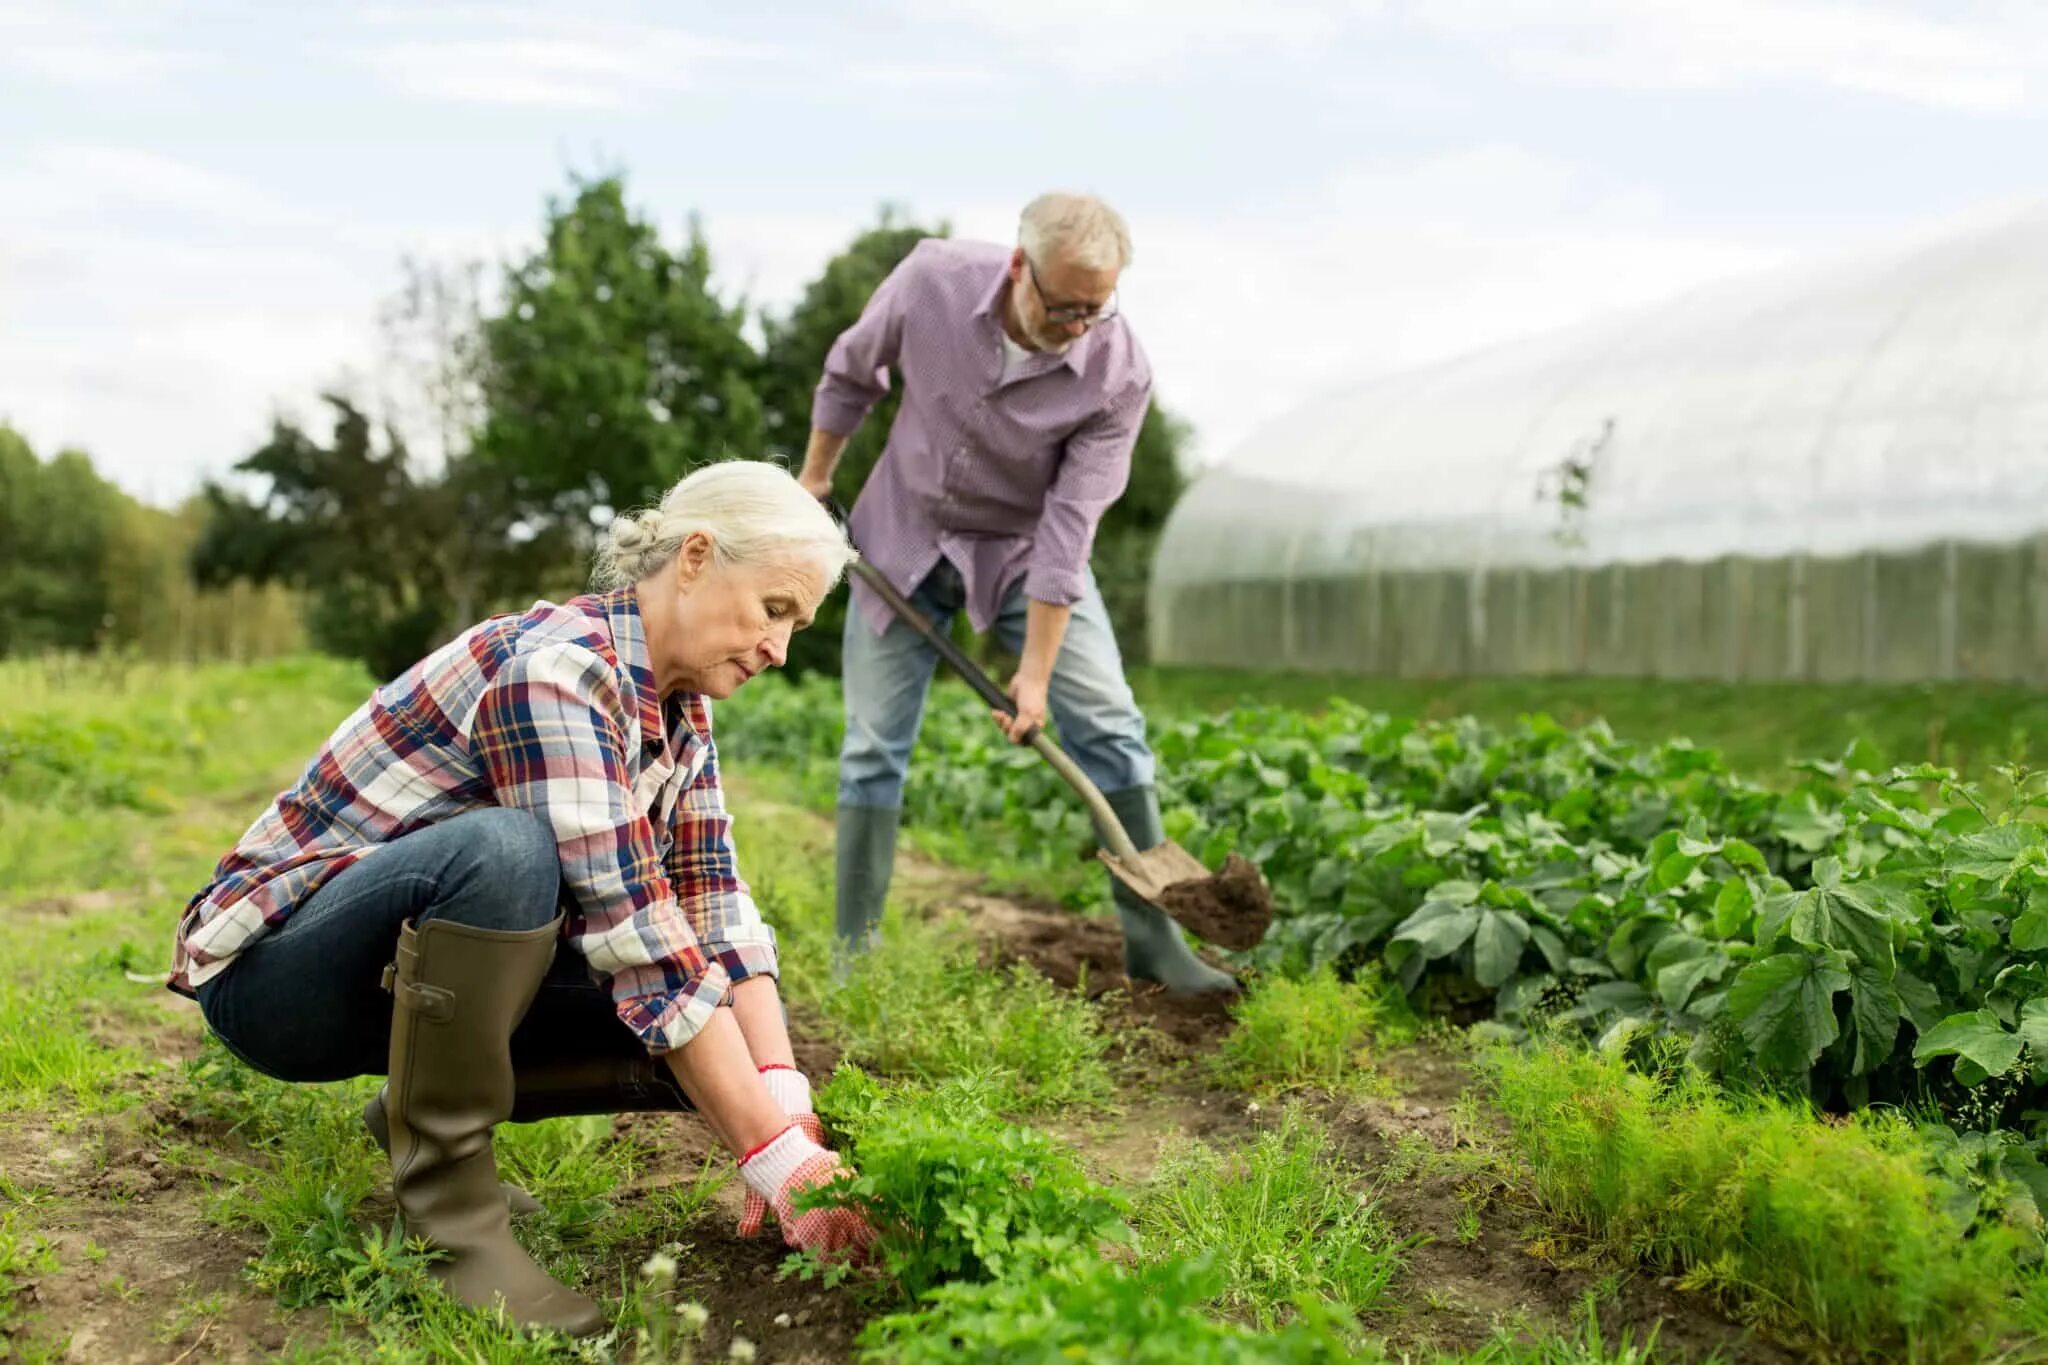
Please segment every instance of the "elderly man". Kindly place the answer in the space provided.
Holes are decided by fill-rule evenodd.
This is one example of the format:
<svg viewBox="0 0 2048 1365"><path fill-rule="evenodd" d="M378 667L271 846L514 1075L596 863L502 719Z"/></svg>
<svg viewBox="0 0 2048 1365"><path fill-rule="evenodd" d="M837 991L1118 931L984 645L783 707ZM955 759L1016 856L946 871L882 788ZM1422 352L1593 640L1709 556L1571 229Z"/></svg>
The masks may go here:
<svg viewBox="0 0 2048 1365"><path fill-rule="evenodd" d="M1133 447L1149 404L1150 365L1115 302L1116 284L1131 255L1128 229L1113 208L1091 196L1047 193L1024 208L1017 247L937 239L923 241L879 287L858 322L835 341L814 397L813 427L800 482L823 498L847 439L885 392L892 367L904 378L903 402L886 447L852 512L851 527L862 552L907 598L943 626L964 606L975 630L993 629L1022 659L1008 690L1018 714L996 720L1014 742L1051 715L1075 760L1105 794L1138 848L1154 847L1164 839L1144 719L1125 680L1111 621L1087 563L1097 524L1127 485ZM837 930L845 953L866 947L879 923L892 869L902 790L937 655L858 581L844 636L845 734L838 787ZM1183 994L1230 990L1235 982L1197 959L1172 920L1114 883L1127 974Z"/></svg>

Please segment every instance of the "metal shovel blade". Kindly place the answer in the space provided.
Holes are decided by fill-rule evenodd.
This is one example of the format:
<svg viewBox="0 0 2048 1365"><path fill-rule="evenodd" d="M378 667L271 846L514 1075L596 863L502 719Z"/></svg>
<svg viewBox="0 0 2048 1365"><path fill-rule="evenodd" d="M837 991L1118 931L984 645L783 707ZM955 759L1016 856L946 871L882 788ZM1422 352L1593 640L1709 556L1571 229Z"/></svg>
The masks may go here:
<svg viewBox="0 0 2048 1365"><path fill-rule="evenodd" d="M1122 858L1103 848L1096 854L1118 880L1202 939L1223 948L1240 951L1256 946L1269 928L1274 914L1270 891L1255 867L1238 855L1230 854L1221 873L1212 875L1202 863L1175 842L1167 841L1132 858Z"/></svg>

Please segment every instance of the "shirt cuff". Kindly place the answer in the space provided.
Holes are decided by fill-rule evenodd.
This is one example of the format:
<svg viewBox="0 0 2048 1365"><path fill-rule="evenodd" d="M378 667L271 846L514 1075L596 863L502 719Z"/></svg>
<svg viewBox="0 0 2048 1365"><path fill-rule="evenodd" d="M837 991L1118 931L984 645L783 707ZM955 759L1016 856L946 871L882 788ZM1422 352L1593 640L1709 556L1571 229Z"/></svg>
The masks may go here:
<svg viewBox="0 0 2048 1365"><path fill-rule="evenodd" d="M725 970L730 984L735 985L754 976L764 976L779 980L778 946L774 931L768 925L760 925L753 928L730 933L726 938L704 941L701 946L711 960Z"/></svg>
<svg viewBox="0 0 2048 1365"><path fill-rule="evenodd" d="M617 1002L618 1017L638 1036L651 1054L660 1055L686 1045L712 1018L729 993L730 981L725 966L713 959L701 972L681 987L651 995L628 998Z"/></svg>
<svg viewBox="0 0 2048 1365"><path fill-rule="evenodd" d="M1069 606L1080 601L1085 594L1085 573L1081 569L1035 564L1028 568L1025 583L1025 594L1032 599L1054 605Z"/></svg>
<svg viewBox="0 0 2048 1365"><path fill-rule="evenodd" d="M836 435L851 435L861 424L872 405L821 392L814 397L811 419L812 428Z"/></svg>

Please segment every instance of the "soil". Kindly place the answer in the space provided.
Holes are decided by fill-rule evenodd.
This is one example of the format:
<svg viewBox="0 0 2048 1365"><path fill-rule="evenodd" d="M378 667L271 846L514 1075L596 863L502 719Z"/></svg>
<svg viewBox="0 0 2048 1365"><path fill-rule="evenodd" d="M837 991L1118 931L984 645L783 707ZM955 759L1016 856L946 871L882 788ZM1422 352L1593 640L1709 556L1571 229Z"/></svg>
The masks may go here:
<svg viewBox="0 0 2048 1365"><path fill-rule="evenodd" d="M1242 855L1229 854L1222 870L1212 877L1176 882L1162 889L1159 906L1198 938L1230 950L1245 951L1259 944L1272 923L1274 907L1269 889L1260 873Z"/></svg>
<svg viewBox="0 0 2048 1365"><path fill-rule="evenodd" d="M249 1290L242 1269L258 1250L256 1235L212 1222L203 1153L235 1146L235 1136L184 1121L159 1099L119 1114L0 1115L0 1170L56 1246L60 1269L36 1277L20 1295L35 1344L71 1340L65 1359L96 1362L246 1361L273 1357L291 1340L323 1342L333 1329L324 1309L287 1312ZM1661 1347L1682 1359L1717 1351L1731 1362L1794 1359L1727 1321L1708 1300L1649 1274L1614 1272L1538 1226L1533 1211L1521 1207L1480 1109L1458 1103L1471 1079L1463 1058L1448 1043L1430 1042L1377 1057L1389 1097L1349 1102L1312 1100L1398 1236L1413 1240L1389 1310L1367 1324L1399 1349L1479 1346L1503 1323L1566 1330L1587 1292L1603 1290L1599 1319L1607 1332L1656 1330ZM1280 1108L1207 1083L1202 1061L1231 1027L1228 998L1179 999L1124 976L1116 921L979 894L971 877L906 855L897 880L907 902L934 911L961 911L997 959L1026 962L1063 987L1079 987L1102 1004L1117 1036L1115 1061L1127 1093L1119 1113L1051 1124L1104 1179L1132 1187L1151 1177L1163 1146L1179 1138L1234 1145L1278 1119ZM760 1361L846 1361L869 1308L847 1287L828 1290L775 1275L785 1255L773 1234L743 1241L735 1233L742 1191L729 1180L706 1215L668 1235L686 1244L676 1293L709 1309L705 1358L723 1358L736 1336L753 1341ZM655 1199L666 1185L692 1180L715 1149L705 1125L688 1115L625 1115L614 1126L659 1154L618 1200ZM127 1041L149 1056L189 1057L199 1033L188 1008L164 1008L160 1026ZM791 1009L800 1066L825 1077L839 1059L801 1005ZM627 1247L632 1266L659 1247Z"/></svg>
<svg viewBox="0 0 2048 1365"><path fill-rule="evenodd" d="M1367 1323L1397 1350L1470 1350L1487 1343L1502 1326L1569 1332L1588 1292L1599 1294L1599 1322L1610 1343L1625 1330L1640 1344L1653 1330L1663 1359L1788 1362L1799 1358L1731 1322L1704 1296L1678 1290L1673 1280L1606 1267L1537 1227L1533 1209L1518 1208L1486 1131L1466 1132L1456 1114L1472 1077L1462 1057L1443 1044L1422 1043L1374 1059L1394 1096L1346 1103L1324 1098L1313 1103L1396 1234L1413 1243L1392 1288L1393 1309ZM1022 906L969 892L958 903L1003 957L1029 962L1064 987L1082 983L1117 1016L1154 1031L1148 1046L1130 1049L1130 1061L1157 1063L1151 1075L1134 1075L1135 1096L1126 1111L1091 1122L1053 1125L1105 1178L1130 1186L1149 1178L1166 1143L1179 1138L1230 1146L1278 1120L1281 1107L1203 1082L1200 1061L1229 1029L1229 998L1179 999L1121 976L1121 935L1114 921ZM1478 1217L1460 1240L1460 1219L1469 1206Z"/></svg>

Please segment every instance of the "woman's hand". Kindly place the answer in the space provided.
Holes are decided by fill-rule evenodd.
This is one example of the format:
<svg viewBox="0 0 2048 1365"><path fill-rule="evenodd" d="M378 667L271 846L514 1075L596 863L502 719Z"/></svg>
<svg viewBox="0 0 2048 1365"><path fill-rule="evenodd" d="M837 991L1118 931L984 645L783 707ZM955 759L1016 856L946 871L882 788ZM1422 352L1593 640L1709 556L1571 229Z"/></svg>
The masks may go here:
<svg viewBox="0 0 2048 1365"><path fill-rule="evenodd" d="M823 1126L814 1111L810 1082L792 1066L771 1065L760 1066L761 1077L771 1097L809 1139L821 1147L828 1146ZM767 1199L750 1187L747 1191L737 1231L738 1236L749 1238L759 1234L770 1206Z"/></svg>
<svg viewBox="0 0 2048 1365"><path fill-rule="evenodd" d="M800 1196L852 1177L852 1171L834 1154L807 1135L799 1124L793 1123L778 1136L740 1161L740 1171L747 1188L774 1209L787 1247L816 1252L827 1259L859 1262L876 1239L876 1231L859 1210L846 1207L817 1208L798 1213L794 1205Z"/></svg>

